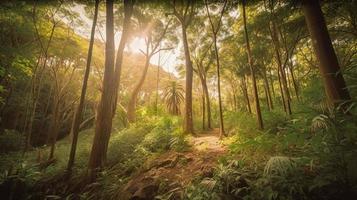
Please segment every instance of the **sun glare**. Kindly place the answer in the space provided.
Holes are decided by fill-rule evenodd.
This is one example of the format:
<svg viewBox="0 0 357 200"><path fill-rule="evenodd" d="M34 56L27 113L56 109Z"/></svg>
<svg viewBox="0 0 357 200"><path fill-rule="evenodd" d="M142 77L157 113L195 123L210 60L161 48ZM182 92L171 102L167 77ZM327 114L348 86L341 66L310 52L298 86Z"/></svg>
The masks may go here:
<svg viewBox="0 0 357 200"><path fill-rule="evenodd" d="M141 51L140 50L144 51L146 47L145 40L142 38L136 38L130 43L129 44L129 51L137 53Z"/></svg>

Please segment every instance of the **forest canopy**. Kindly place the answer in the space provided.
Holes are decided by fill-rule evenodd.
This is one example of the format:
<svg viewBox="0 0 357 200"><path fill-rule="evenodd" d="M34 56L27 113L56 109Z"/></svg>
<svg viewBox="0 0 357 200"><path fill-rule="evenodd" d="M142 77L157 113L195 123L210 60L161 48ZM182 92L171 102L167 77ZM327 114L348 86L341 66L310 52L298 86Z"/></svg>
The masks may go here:
<svg viewBox="0 0 357 200"><path fill-rule="evenodd" d="M64 0L43 1L1 0L0 8L0 199L265 199L269 200L302 199L357 199L357 84L357 2L353 0L199 0L195 1L185 0L150 1L136 0L88 0L84 1Z"/></svg>

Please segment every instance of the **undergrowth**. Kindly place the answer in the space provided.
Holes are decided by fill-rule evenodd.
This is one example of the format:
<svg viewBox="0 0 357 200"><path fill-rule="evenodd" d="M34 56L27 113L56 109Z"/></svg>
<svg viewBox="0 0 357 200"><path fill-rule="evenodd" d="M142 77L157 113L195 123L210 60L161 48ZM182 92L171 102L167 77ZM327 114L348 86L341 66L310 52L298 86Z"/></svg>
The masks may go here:
<svg viewBox="0 0 357 200"><path fill-rule="evenodd" d="M342 114L335 110L324 110L320 108L310 110L304 109L290 117L286 117L283 113L278 112L264 113L266 127L264 131L255 130L256 125L252 115L239 113L226 113L226 126L232 136L225 139L224 143L229 146L229 153L220 159L219 165L215 169L213 177L199 177L185 189L185 199L244 199L248 200L263 199L272 200L276 199L287 200L314 199L357 199L357 146L356 123L351 116Z"/></svg>
<svg viewBox="0 0 357 200"><path fill-rule="evenodd" d="M32 195L25 197L31 199L46 198L64 198L105 199L111 199L116 197L118 192L128 180L133 173L140 169L148 158L169 150L183 151L188 148L188 144L180 126L180 118L168 116L160 117L152 116L149 118L140 120L140 122L132 124L128 128L120 129L114 129L109 144L107 158L107 165L99 175L95 183L85 186L86 170L93 138L93 129L82 131L79 135L79 142L77 150L75 166L73 174L70 180L62 180L63 174L65 170L70 149L71 142L69 137L57 142L55 156L55 162L45 168L41 168L41 162L47 160L47 152L50 150L46 146L33 149L22 157L21 152L12 152L4 155L1 166L1 175L0 180L1 188L6 188L7 184L11 189L8 195L16 195L21 198L26 196L27 193ZM21 194L16 194L19 190L23 191Z"/></svg>

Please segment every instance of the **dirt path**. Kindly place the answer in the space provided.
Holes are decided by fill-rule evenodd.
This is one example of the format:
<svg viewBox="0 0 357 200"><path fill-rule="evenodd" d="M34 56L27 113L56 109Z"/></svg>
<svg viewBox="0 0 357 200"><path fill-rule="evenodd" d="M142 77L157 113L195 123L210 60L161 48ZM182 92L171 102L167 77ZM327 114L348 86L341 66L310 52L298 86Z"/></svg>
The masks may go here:
<svg viewBox="0 0 357 200"><path fill-rule="evenodd" d="M200 133L193 137L190 142L192 146L190 151L180 153L172 151L166 152L147 164L147 167L141 171L130 180L124 189L123 195L120 199L153 199L158 194L164 194L171 195L171 199L180 199L184 187L192 181L194 177L199 176L211 177L213 174L213 170L219 157L225 153L226 147L221 144L219 138L219 129L213 129L215 130Z"/></svg>
<svg viewBox="0 0 357 200"><path fill-rule="evenodd" d="M220 143L219 136L219 129L214 129L210 131L206 131L199 134L195 137L193 137L192 142L191 140L193 148L197 150L198 151L208 152L211 153L220 152L224 152L225 150L225 146L224 146Z"/></svg>

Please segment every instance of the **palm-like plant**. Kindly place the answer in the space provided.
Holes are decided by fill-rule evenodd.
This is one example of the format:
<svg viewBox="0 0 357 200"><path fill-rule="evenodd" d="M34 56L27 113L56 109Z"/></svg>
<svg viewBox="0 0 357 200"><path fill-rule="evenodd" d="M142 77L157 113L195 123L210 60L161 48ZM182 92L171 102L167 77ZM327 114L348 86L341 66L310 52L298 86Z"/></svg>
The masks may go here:
<svg viewBox="0 0 357 200"><path fill-rule="evenodd" d="M166 104L168 110L171 114L175 115L179 115L180 113L180 104L183 102L184 98L183 94L184 92L182 85L181 85L175 81L170 81L166 87L165 86L163 97Z"/></svg>

